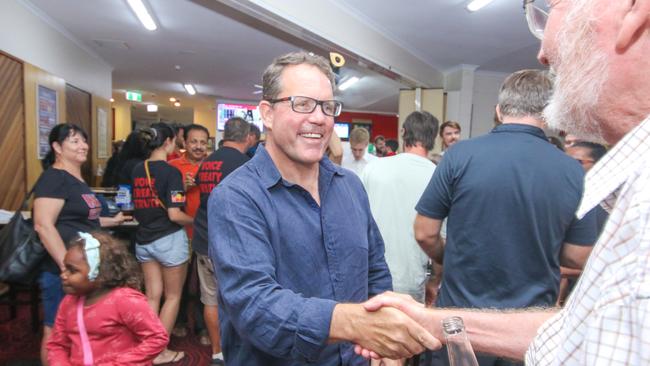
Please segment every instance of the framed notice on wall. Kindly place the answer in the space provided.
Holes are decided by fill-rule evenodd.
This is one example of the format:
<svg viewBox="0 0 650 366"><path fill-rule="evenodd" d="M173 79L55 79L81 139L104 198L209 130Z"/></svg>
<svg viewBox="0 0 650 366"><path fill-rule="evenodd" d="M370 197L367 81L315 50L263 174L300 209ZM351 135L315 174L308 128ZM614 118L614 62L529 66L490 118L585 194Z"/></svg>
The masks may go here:
<svg viewBox="0 0 650 366"><path fill-rule="evenodd" d="M98 144L97 153L97 157L101 159L109 157L108 146L108 129L107 112L105 108L97 107L97 135L98 139L97 144Z"/></svg>
<svg viewBox="0 0 650 366"><path fill-rule="evenodd" d="M38 158L43 159L50 149L49 142L49 134L53 127L56 126L58 118L57 92L54 90L38 84L37 89L37 114L36 114L38 126Z"/></svg>

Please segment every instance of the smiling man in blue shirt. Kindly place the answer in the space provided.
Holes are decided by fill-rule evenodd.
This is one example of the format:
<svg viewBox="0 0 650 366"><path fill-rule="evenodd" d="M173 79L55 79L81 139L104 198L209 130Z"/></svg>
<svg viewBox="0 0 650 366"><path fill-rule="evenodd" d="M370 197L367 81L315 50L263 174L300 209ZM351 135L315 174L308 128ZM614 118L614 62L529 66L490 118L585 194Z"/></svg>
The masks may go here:
<svg viewBox="0 0 650 366"><path fill-rule="evenodd" d="M329 64L322 57L300 52L278 57L263 75L263 99L259 106L267 134L266 147L260 147L252 160L230 175L212 192L208 205L210 253L218 280L223 351L227 365L261 366L314 364L323 365L366 365L367 361L353 353L353 344L358 344L387 357L406 357L437 345L430 334L401 312L388 308L376 313L367 313L359 303L391 288L391 277L384 258L384 244L370 211L367 197L360 181L355 175L333 164L323 155L333 130L334 118L341 113L342 104L333 98L333 76Z"/></svg>

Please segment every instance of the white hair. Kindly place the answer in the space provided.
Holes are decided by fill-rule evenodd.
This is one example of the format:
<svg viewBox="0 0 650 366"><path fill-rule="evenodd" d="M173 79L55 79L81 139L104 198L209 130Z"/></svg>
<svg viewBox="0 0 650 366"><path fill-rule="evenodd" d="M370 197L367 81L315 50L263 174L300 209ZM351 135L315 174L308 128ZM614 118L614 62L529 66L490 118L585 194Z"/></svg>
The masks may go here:
<svg viewBox="0 0 650 366"><path fill-rule="evenodd" d="M551 72L554 76L554 92L544 114L547 123L550 128L566 131L576 135L580 138L592 141L603 141L600 124L596 111L604 85L608 78L608 58L604 51L598 48L594 28L594 10L597 2L592 0L574 0L556 37L556 55L552 56L553 66Z"/></svg>

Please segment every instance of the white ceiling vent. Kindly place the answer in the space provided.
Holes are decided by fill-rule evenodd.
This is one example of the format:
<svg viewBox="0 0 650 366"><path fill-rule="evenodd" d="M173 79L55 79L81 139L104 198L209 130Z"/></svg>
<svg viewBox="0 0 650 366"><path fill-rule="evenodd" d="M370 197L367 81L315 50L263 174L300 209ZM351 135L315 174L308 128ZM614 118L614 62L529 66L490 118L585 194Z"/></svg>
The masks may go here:
<svg viewBox="0 0 650 366"><path fill-rule="evenodd" d="M115 50L130 50L131 48L127 42L122 40L108 39L93 39L92 42L98 47L106 49Z"/></svg>

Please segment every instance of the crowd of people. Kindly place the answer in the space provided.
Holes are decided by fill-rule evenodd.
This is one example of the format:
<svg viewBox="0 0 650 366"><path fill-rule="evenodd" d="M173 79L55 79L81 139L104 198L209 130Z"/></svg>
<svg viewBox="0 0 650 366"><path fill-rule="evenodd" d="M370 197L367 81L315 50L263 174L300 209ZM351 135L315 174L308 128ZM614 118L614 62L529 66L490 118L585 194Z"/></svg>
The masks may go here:
<svg viewBox="0 0 650 366"><path fill-rule="evenodd" d="M650 0L627 2L580 0L553 2L547 24L532 1L523 1L533 33L543 41L538 60L552 71L522 70L508 76L499 90L495 128L487 135L460 141L461 126L452 120L442 124L428 112L412 112L400 130L402 150L379 135L373 141L375 153L369 152L370 132L360 127L350 133L350 155L346 157L332 128L344 105L334 97L335 79L328 60L308 52L295 52L277 58L264 72L260 110L266 139L259 145L260 129L238 117L226 121L221 147L208 152L209 130L194 124L176 130L163 122L133 131L115 155L106 183L131 185L137 227L133 247L102 231L132 218L125 213L102 217L102 204L81 177L81 167L88 157L88 135L73 124L59 124L50 132L50 152L43 161L43 172L34 187L34 226L49 255L39 277L44 307L43 364L160 364L180 361L185 354L167 348L181 305L188 270L197 273L204 318L215 365L403 365L405 359L423 354L421 364L446 365L441 319L462 316L480 365L536 364L545 365L650 364L650 273L649 222L650 105L647 101L650 42ZM567 131L563 141L550 143L544 128ZM436 135L442 139L443 153L432 157Z"/></svg>

